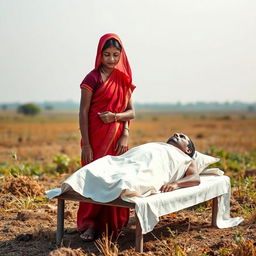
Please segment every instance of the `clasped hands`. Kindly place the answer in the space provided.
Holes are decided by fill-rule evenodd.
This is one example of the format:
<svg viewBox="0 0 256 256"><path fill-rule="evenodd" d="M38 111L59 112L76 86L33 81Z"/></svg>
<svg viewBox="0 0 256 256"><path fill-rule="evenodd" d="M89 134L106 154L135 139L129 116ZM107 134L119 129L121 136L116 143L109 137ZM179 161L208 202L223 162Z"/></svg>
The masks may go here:
<svg viewBox="0 0 256 256"><path fill-rule="evenodd" d="M100 119L101 119L103 123L108 123L115 122L116 120L116 114L112 112L108 111L104 111L106 112L98 112L98 115Z"/></svg>

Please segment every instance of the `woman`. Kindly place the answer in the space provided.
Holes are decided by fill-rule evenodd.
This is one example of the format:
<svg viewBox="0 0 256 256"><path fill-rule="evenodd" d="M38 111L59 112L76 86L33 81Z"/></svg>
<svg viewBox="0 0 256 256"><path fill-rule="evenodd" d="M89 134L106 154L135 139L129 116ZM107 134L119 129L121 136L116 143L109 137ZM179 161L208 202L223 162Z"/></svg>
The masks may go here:
<svg viewBox="0 0 256 256"><path fill-rule="evenodd" d="M128 147L129 125L129 121L135 117L134 109L132 104L131 95L135 87L132 83L132 74L128 60L120 38L114 34L105 34L99 41L94 69L85 77L81 84L81 95L79 119L81 135L82 136L81 145L82 149L81 158L83 166L97 159L106 155L119 155L127 151ZM115 235L117 235L118 230L127 224L129 217L129 209L125 208L105 206L80 202L77 218L77 223L78 229L81 233L80 237L86 241L92 241L97 233L101 233L105 231L107 225L109 230Z"/></svg>

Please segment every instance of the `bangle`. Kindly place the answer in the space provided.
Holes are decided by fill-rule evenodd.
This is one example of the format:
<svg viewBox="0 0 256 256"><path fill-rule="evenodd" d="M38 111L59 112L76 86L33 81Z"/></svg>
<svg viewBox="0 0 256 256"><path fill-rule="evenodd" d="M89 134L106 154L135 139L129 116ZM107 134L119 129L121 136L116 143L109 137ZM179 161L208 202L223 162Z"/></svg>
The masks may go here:
<svg viewBox="0 0 256 256"><path fill-rule="evenodd" d="M115 112L114 117L114 121L117 122L117 116Z"/></svg>
<svg viewBox="0 0 256 256"><path fill-rule="evenodd" d="M124 129L125 129L129 131L129 128L125 127Z"/></svg>

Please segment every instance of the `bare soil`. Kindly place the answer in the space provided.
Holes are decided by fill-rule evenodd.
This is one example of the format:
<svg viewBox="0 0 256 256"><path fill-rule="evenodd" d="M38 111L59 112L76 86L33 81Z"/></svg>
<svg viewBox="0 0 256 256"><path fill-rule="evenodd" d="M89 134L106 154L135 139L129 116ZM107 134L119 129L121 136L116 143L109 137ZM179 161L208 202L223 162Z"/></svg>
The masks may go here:
<svg viewBox="0 0 256 256"><path fill-rule="evenodd" d="M58 249L55 244L55 239L57 208L56 200L51 200L47 202L40 204L40 207L33 209L18 209L15 207L0 211L0 255L13 256L29 256L58 255L102 255L97 248L94 242L85 242L80 239L79 234L76 230L76 212L79 205L75 202L66 202L65 215L65 232L62 246L66 248ZM256 216L246 220L237 227L225 229L218 229L211 226L211 203L210 201L201 205L201 207L194 207L171 214L162 217L160 221L153 231L144 236L144 253L141 255L170 255L168 247L174 243L184 250L187 254L183 255L202 255L207 252L205 255L220 255L213 253L220 250L220 248L230 248L241 238L256 242ZM131 216L127 227L122 230L116 242L119 250L119 255L137 255L134 250L135 228L134 214L131 210ZM53 181L48 177L44 177L37 183L47 189ZM232 200L231 210L232 216L237 216L239 209L238 201ZM1 194L1 199L0 203L11 201L15 199L12 193ZM54 181L57 187L58 182Z"/></svg>

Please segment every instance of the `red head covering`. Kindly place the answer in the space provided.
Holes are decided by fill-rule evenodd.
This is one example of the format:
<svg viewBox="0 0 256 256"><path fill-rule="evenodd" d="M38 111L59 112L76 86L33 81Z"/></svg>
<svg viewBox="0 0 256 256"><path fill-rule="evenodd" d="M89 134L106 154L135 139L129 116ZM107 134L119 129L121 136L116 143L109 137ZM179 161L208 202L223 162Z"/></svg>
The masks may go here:
<svg viewBox="0 0 256 256"><path fill-rule="evenodd" d="M108 40L113 38L117 40L122 47L119 63L115 66L115 68L125 74L128 78L129 83L133 82L132 81L132 74L128 59L127 58L123 45L119 36L113 33L109 33L104 35L100 38L97 50L97 52L95 64L95 69L98 69L101 64L102 50L105 44Z"/></svg>

